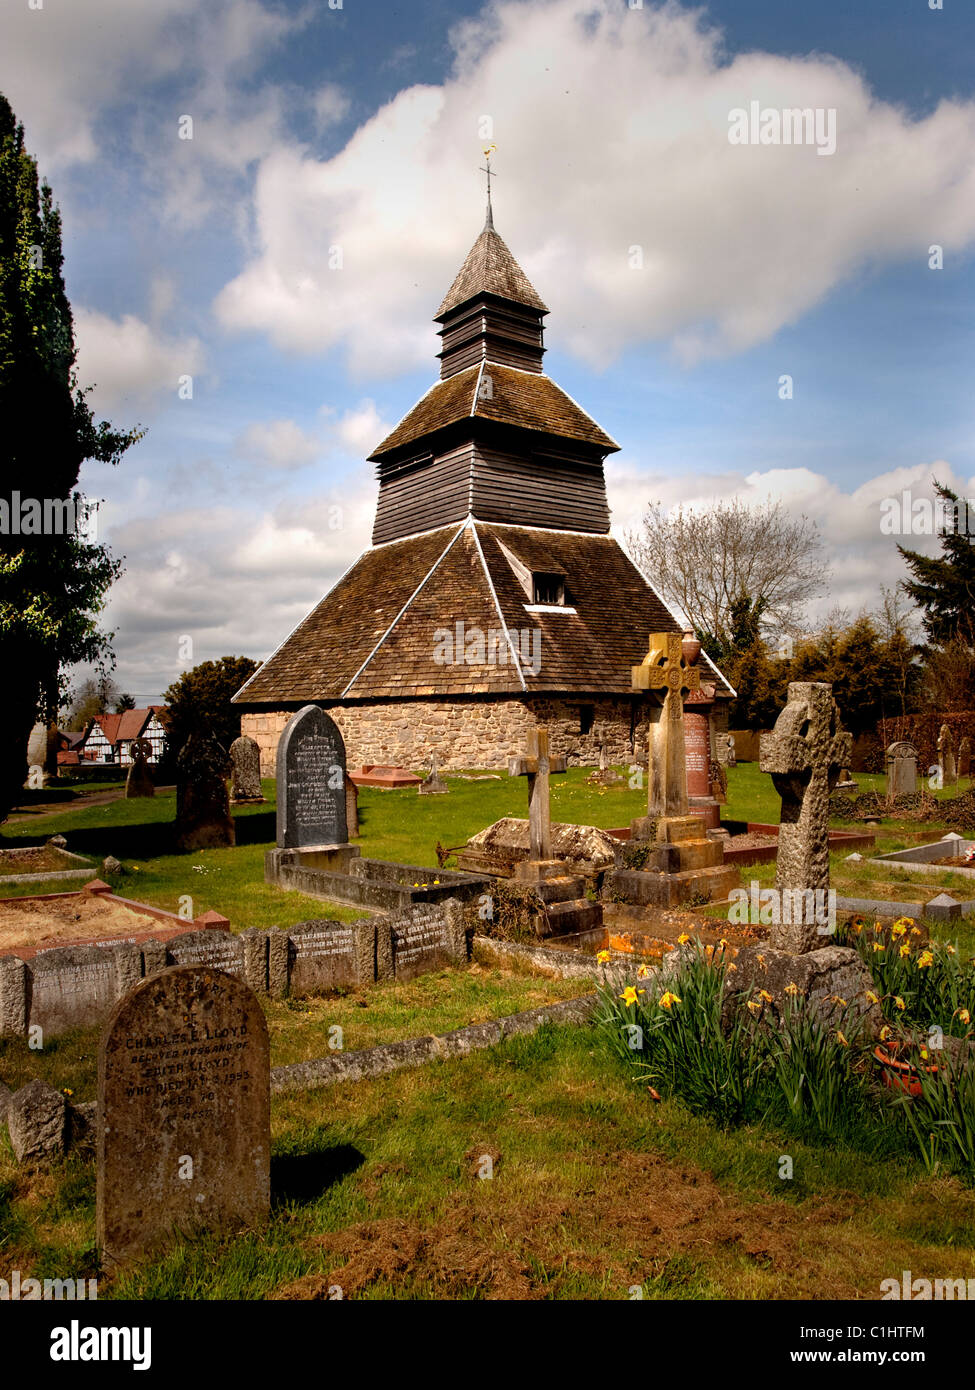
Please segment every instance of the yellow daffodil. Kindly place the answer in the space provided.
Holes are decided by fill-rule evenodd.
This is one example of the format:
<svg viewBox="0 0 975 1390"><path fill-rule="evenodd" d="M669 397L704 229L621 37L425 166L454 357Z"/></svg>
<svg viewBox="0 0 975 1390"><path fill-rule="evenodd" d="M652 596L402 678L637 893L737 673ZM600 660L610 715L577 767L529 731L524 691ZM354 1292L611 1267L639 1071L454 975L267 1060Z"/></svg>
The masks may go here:
<svg viewBox="0 0 975 1390"><path fill-rule="evenodd" d="M951 943L946 944L944 949L950 954L952 955L956 954L956 949Z"/></svg>
<svg viewBox="0 0 975 1390"><path fill-rule="evenodd" d="M908 930L907 924L902 920L895 922L891 930L892 936L897 937L903 936Z"/></svg>
<svg viewBox="0 0 975 1390"><path fill-rule="evenodd" d="M690 937L688 933L684 932L679 935L677 939L678 944L681 945L685 944L690 941Z"/></svg>
<svg viewBox="0 0 975 1390"><path fill-rule="evenodd" d="M759 991L759 998L768 1003L772 1003L772 995L766 990L763 989Z"/></svg>
<svg viewBox="0 0 975 1390"><path fill-rule="evenodd" d="M836 1035L836 1039L839 1044L843 1046L849 1046L848 1042L841 1030L837 1030Z"/></svg>
<svg viewBox="0 0 975 1390"><path fill-rule="evenodd" d="M920 1055L923 1059L927 1060L928 1056L928 1052L927 1049L922 1047L920 1050Z"/></svg>
<svg viewBox="0 0 975 1390"><path fill-rule="evenodd" d="M650 973L650 968L648 965L644 964L637 969L637 977L640 979L645 979L649 977Z"/></svg>
<svg viewBox="0 0 975 1390"><path fill-rule="evenodd" d="M843 1008L847 1008L847 1001L846 1001L836 994L830 996L830 1001L835 1003Z"/></svg>
<svg viewBox="0 0 975 1390"><path fill-rule="evenodd" d="M788 995L795 996L799 991L799 986L794 982L790 982L785 988L784 992Z"/></svg>
<svg viewBox="0 0 975 1390"><path fill-rule="evenodd" d="M726 948L730 943L724 938L720 938L718 944L719 948Z"/></svg>
<svg viewBox="0 0 975 1390"><path fill-rule="evenodd" d="M623 994L619 996L627 1006L635 1004L639 995L646 992L642 990L638 991L632 986L627 986Z"/></svg>
<svg viewBox="0 0 975 1390"><path fill-rule="evenodd" d="M903 998L897 995L894 1000L895 1005L898 1010L902 1011L906 1008Z"/></svg>
<svg viewBox="0 0 975 1390"><path fill-rule="evenodd" d="M889 1039L892 1035L892 1030L889 1025L884 1025L881 1029L879 1036L882 1041Z"/></svg>
<svg viewBox="0 0 975 1390"><path fill-rule="evenodd" d="M916 926L912 926L910 933L912 935L921 935L922 933L920 928Z"/></svg>
<svg viewBox="0 0 975 1390"><path fill-rule="evenodd" d="M756 1014L761 1011L761 1004L753 1000L747 1001L747 1006L751 1012Z"/></svg>
<svg viewBox="0 0 975 1390"><path fill-rule="evenodd" d="M611 958L610 950L603 949L598 952L596 958L598 963L603 964L608 963Z"/></svg>
<svg viewBox="0 0 975 1390"><path fill-rule="evenodd" d="M670 991L666 991L661 997L659 1001L660 1006L668 1010L675 1004L681 1004L681 999Z"/></svg>
<svg viewBox="0 0 975 1390"><path fill-rule="evenodd" d="M911 949L909 943L903 943L899 949L899 954L901 958L909 956Z"/></svg>
<svg viewBox="0 0 975 1390"><path fill-rule="evenodd" d="M970 1024L970 1014L968 1009L964 1008L961 1008L955 1011L955 1015L959 1018L960 1022L966 1025Z"/></svg>
<svg viewBox="0 0 975 1390"><path fill-rule="evenodd" d="M738 966L734 962L730 962L727 966L727 970L730 972L734 972L738 970Z"/></svg>
<svg viewBox="0 0 975 1390"><path fill-rule="evenodd" d="M920 956L917 961L917 965L919 969L928 968L932 966L934 959L933 953L929 950L925 950Z"/></svg>
<svg viewBox="0 0 975 1390"><path fill-rule="evenodd" d="M871 990L867 990L865 994L867 1001L871 1004L879 1004L879 997Z"/></svg>
<svg viewBox="0 0 975 1390"><path fill-rule="evenodd" d="M873 952L880 952L886 950L885 945L881 942L876 942L876 940L873 944Z"/></svg>

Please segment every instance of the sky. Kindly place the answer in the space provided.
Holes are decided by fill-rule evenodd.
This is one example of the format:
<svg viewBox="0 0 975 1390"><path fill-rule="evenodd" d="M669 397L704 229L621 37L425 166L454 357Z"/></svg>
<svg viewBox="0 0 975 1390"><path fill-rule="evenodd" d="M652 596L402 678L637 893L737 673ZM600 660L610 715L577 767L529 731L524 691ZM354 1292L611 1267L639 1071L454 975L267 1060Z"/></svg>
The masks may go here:
<svg viewBox="0 0 975 1390"><path fill-rule="evenodd" d="M483 147L494 143L494 223L548 306L546 371L622 445L606 466L614 535L636 528L648 502L705 507L718 499L777 500L817 524L826 546L826 589L809 613L872 610L906 572L889 531L890 499L930 497L934 477L975 498L971 386L975 364L975 6L960 0L821 0L801 7L776 0L718 0L702 7L621 0L409 0L7 0L0 14L0 82L63 212L66 282L75 317L79 376L98 418L147 430L118 466L85 465L80 486L99 500L98 535L125 564L103 618L115 635L116 681L141 704L155 702L185 668L227 654L266 658L369 544L377 487L367 456L437 377L434 312L484 222ZM760 112L819 111L821 138L802 143L732 142L736 110ZM911 535L909 545L934 552L937 538Z"/></svg>

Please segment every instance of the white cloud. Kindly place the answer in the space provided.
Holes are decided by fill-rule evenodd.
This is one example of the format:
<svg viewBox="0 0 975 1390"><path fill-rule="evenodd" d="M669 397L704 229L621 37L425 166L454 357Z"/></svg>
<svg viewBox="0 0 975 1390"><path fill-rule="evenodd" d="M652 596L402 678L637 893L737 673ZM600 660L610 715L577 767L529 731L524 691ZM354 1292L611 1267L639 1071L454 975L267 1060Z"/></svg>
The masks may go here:
<svg viewBox="0 0 975 1390"><path fill-rule="evenodd" d="M292 419L280 419L267 422L259 422L249 425L237 438L234 445L236 452L255 463L278 470L297 469L312 461L319 453L321 448L320 441L302 429Z"/></svg>
<svg viewBox="0 0 975 1390"><path fill-rule="evenodd" d="M204 349L196 337L178 338L167 336L134 315L124 315L120 321L98 312L81 308L73 311L78 355L77 368L79 384L83 387L95 385L91 400L94 409L109 414L121 407L144 407L167 392L175 399L181 376L197 374L204 365Z"/></svg>
<svg viewBox="0 0 975 1390"><path fill-rule="evenodd" d="M745 349L790 324L864 265L911 258L921 265L933 241L955 250L975 239L975 103L944 102L922 121L874 98L861 75L836 59L743 54L724 62L719 33L678 7L631 9L613 0L500 1L454 30L455 68L443 86L408 87L381 109L328 161L281 143L261 161L254 194L255 254L217 299L218 314L231 329L263 331L282 348L314 353L340 345L356 373L393 373L428 359L435 340L427 322L476 232L483 199L478 120L489 113L497 146L497 226L556 315L553 330L582 358L600 367L633 342L668 337L685 360ZM823 107L837 110L837 150L821 158L813 147L731 146L728 113L754 98L769 107ZM630 247L642 247L644 270L630 269ZM342 250L342 269L328 264L334 246Z"/></svg>
<svg viewBox="0 0 975 1390"><path fill-rule="evenodd" d="M929 554L939 553L937 535L889 534L881 528L886 513L880 504L887 498L900 504L899 514L907 515L902 496L934 502L933 479L948 485L959 497L975 500L975 476L968 479L958 476L944 459L881 473L849 492L825 476L804 468L704 475L646 475L610 460L606 469L614 532L622 542L625 532L638 530L640 519L648 503L659 501L667 512L678 506L703 511L716 502L737 499L758 507L769 500L780 501L792 516L804 515L818 526L829 570L828 592L809 609L812 621L839 607L854 614L879 608L882 587L892 588L909 575L897 548L897 544Z"/></svg>

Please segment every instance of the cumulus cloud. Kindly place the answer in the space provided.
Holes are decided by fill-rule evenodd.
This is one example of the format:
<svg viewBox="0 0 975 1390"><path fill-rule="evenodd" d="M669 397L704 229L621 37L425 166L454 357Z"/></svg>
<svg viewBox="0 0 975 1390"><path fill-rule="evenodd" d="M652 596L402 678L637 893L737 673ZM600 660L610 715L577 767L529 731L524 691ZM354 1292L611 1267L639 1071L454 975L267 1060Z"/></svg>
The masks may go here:
<svg viewBox="0 0 975 1390"><path fill-rule="evenodd" d="M320 451L320 441L302 429L292 419L280 419L266 422L255 422L242 431L235 442L235 450L243 457L262 466L278 470L297 469L312 461Z"/></svg>
<svg viewBox="0 0 975 1390"><path fill-rule="evenodd" d="M162 333L134 315L124 315L119 321L99 312L82 308L74 311L74 321L78 353L77 370L81 387L96 386L91 398L93 409L110 414L120 407L145 408L167 392L175 399L181 377L198 373L204 365L204 348L196 337L176 338Z"/></svg>
<svg viewBox="0 0 975 1390"><path fill-rule="evenodd" d="M909 575L896 547L898 543L923 553L938 554L937 534L911 531L909 519L911 503L922 498L934 504L934 479L949 486L960 498L970 498L975 510L975 477L963 479L944 459L880 473L849 492L828 477L805 468L701 475L641 474L612 460L607 463L608 490L616 536L622 543L628 531L638 529L639 519L649 502L660 502L668 513L677 507L704 511L716 502L738 499L757 507L770 500L780 501L788 512L814 522L824 543L829 585L828 592L809 610L812 623L834 609L846 609L851 615L880 607L881 589L894 587ZM901 527L891 531L890 518Z"/></svg>
<svg viewBox="0 0 975 1390"><path fill-rule="evenodd" d="M422 329L477 231L482 201L478 121L491 116L499 176L495 206L497 226L555 314L554 331L582 359L602 367L633 342L668 338L685 361L749 348L795 320L862 267L911 258L921 264L933 242L955 250L975 240L975 103L945 101L921 120L874 98L862 75L838 60L745 53L726 61L719 32L678 7L630 9L611 0L500 0L453 31L454 69L443 85L409 87L373 115L331 160L282 144L261 162L254 194L256 253L216 301L220 319L232 329L262 331L285 349L311 352L341 346L356 373L396 372L428 359L433 335ZM836 108L837 151L821 158L815 147L729 144L729 112L755 99L765 108Z"/></svg>

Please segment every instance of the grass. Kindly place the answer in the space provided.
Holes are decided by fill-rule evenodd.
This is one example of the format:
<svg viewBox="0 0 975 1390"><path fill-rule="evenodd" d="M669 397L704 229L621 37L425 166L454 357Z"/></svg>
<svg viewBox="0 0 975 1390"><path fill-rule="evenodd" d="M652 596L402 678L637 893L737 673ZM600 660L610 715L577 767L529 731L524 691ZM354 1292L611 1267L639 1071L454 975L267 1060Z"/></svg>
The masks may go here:
<svg viewBox="0 0 975 1390"><path fill-rule="evenodd" d="M626 1299L635 1284L650 1298L877 1298L881 1279L909 1268L920 1277L975 1276L975 1196L953 1179L930 1179L913 1159L889 1163L840 1145L818 1145L757 1128L724 1132L672 1100L657 1104L605 1057L591 1028L549 1028L466 1058L317 1092L277 1098L273 1103L272 1220L257 1234L181 1241L166 1255L99 1284L99 1297L212 1298L326 1297L337 1284L346 1297L381 1299L520 1297L551 1299ZM32 1182L3 1155L0 1159L0 1246L5 1264L36 1275L89 1276L95 1271L93 1166L77 1158ZM478 1179L485 1153L492 1157L493 1178ZM782 1154L792 1159L793 1178L780 1178Z"/></svg>
<svg viewBox="0 0 975 1390"><path fill-rule="evenodd" d="M449 1031L588 993L593 987L587 979L562 981L472 964L464 970L446 969L377 988L353 989L325 997L262 1001L270 1034L271 1066L277 1066L329 1056L333 1028L340 1027L343 1051L362 1050L382 1043ZM96 1099L98 1028L73 1031L46 1041L43 1051L32 1051L24 1038L0 1037L0 1079L14 1091L36 1076L59 1090L69 1089L76 1104Z"/></svg>

